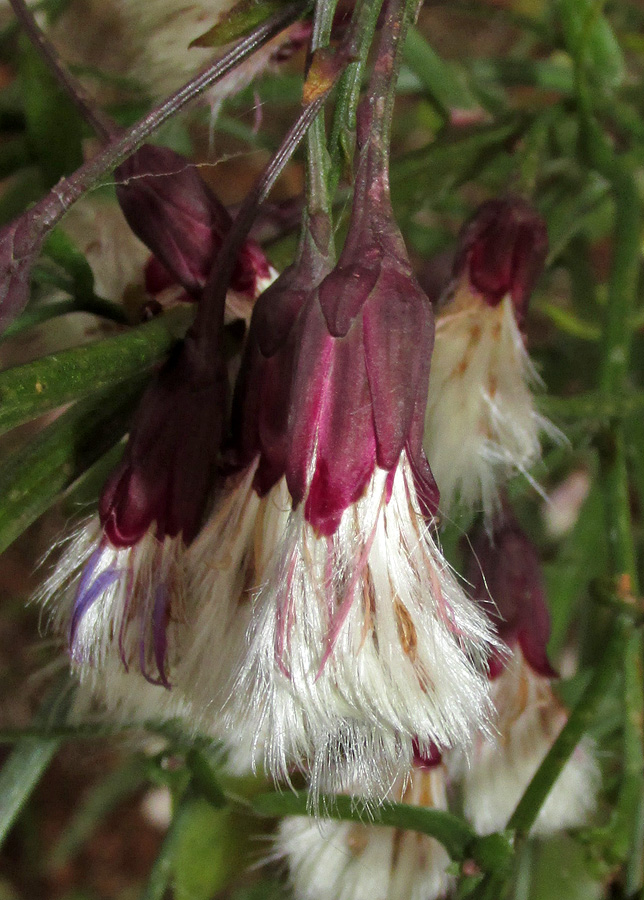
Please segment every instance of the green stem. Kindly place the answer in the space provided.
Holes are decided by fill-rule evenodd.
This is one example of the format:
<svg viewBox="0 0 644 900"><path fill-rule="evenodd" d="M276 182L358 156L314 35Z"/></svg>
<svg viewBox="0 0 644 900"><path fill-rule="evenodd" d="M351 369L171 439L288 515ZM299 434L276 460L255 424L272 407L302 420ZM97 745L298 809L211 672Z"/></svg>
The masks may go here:
<svg viewBox="0 0 644 900"><path fill-rule="evenodd" d="M611 686L620 666L623 650L624 638L631 625L631 617L619 616L606 646L602 657L594 671L591 679L565 725L535 775L521 799L508 824L508 829L516 831L517 837L525 837L536 820L542 805L581 738L593 721L598 703Z"/></svg>
<svg viewBox="0 0 644 900"><path fill-rule="evenodd" d="M189 815L192 808L193 794L189 789L182 797L174 814L160 851L154 864L145 888L141 896L141 900L163 900L170 882L181 835L185 822Z"/></svg>
<svg viewBox="0 0 644 900"><path fill-rule="evenodd" d="M326 144L325 113L322 111L311 125L307 134L307 212L309 216L321 215L331 218L331 204L329 192L329 176L330 160ZM315 10L311 43L311 54L328 47L337 0L317 0ZM330 236L333 229L329 229Z"/></svg>
<svg viewBox="0 0 644 900"><path fill-rule="evenodd" d="M43 304L33 309L29 309L6 329L0 337L1 340L14 336L53 318L73 313L83 312L98 316L122 324L127 324L127 319L123 307L95 296L94 298L81 301L70 299Z"/></svg>
<svg viewBox="0 0 644 900"><path fill-rule="evenodd" d="M604 350L600 372L600 389L607 397L620 396L627 386L632 338L631 320L636 299L640 260L641 219L640 204L634 173L625 160L616 154L593 117L589 93L581 67L578 63L577 72L578 99L582 121L582 146L591 164L610 184L615 204L614 248L609 285L604 332ZM644 850L640 839L642 812L644 805L644 682L642 668L642 637L629 618L629 625L622 634L623 704L623 742L624 764L614 829L614 847L618 856L626 861L625 886L627 895L640 891L644 883ZM633 598L639 594L636 553L633 535L626 456L626 440L623 422L616 418L611 421L599 444L600 474L605 496L607 534L612 576Z"/></svg>
<svg viewBox="0 0 644 900"><path fill-rule="evenodd" d="M477 836L473 829L459 817L446 811L397 803L387 803L375 808L361 808L354 798L339 795L321 798L316 813L323 817L372 825L411 830L433 837L442 844L453 859L460 862L472 859L485 871L506 872L512 856L512 850L508 839L504 835L495 834L484 837ZM254 810L261 815L273 817L282 816L304 816L310 814L310 797L306 792L284 794L272 793L259 795L252 802Z"/></svg>
<svg viewBox="0 0 644 900"><path fill-rule="evenodd" d="M339 84L330 140L331 156L331 189L333 193L341 177L343 164L350 166L352 162L355 148L356 114L369 53L371 47L383 0L356 0L351 26L355 39L353 50L354 61L348 65Z"/></svg>

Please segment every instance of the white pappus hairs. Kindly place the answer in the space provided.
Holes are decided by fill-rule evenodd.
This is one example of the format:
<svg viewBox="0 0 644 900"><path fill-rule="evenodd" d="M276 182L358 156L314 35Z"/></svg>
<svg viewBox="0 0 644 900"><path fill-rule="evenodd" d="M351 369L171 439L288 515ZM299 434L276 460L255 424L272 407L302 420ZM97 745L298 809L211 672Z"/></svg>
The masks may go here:
<svg viewBox="0 0 644 900"><path fill-rule="evenodd" d="M275 842L276 856L284 858L287 863L295 900L437 900L447 894L455 881L447 871L450 859L444 847L437 841L423 834L376 825L320 819L286 818L280 824ZM414 769L407 781L396 786L393 798L403 803L443 810L447 809L445 768L440 765L429 769Z"/></svg>
<svg viewBox="0 0 644 900"><path fill-rule="evenodd" d="M414 740L420 748L468 745L473 728L485 726L488 710L487 654L495 640L483 614L467 599L439 550L419 508L409 464L404 453L393 479L377 468L363 497L344 511L338 531L331 537L318 537L299 507L292 514L254 595L247 648L225 711L230 733L254 734L264 745L266 769L276 778L287 778L294 767L303 766L310 774L313 793L357 789L377 799L387 795L399 777L411 768ZM267 499L283 509L289 503L286 488L280 484Z"/></svg>
<svg viewBox="0 0 644 900"><path fill-rule="evenodd" d="M517 471L526 475L541 455L539 435L542 430L558 436L557 430L536 410L532 392L539 379L526 351L509 295L493 308L472 292L463 278L458 284L454 298L437 317L435 343L431 366L424 446L441 494L441 511L448 516L458 500L470 509L482 508L488 522L498 507L500 485Z"/></svg>
<svg viewBox="0 0 644 900"><path fill-rule="evenodd" d="M567 714L553 693L550 680L534 673L524 661L521 651L517 649L511 662L493 683L493 701L498 714L496 739L481 735L477 740L469 760L455 759L452 764L453 772L462 776L464 812L479 834L487 834L504 828L522 795L567 720ZM544 804L531 831L534 835L545 835L586 824L595 810L600 777L592 739L585 736L565 766Z"/></svg>
<svg viewBox="0 0 644 900"><path fill-rule="evenodd" d="M54 571L41 588L39 596L55 630L68 642L72 668L81 682L77 700L78 711L89 709L94 697L115 718L128 721L183 716L188 713L185 701L170 687L186 633L186 595L184 589L185 548L180 537L159 541L151 529L134 547L114 548L104 537L97 516L90 519L69 541Z"/></svg>

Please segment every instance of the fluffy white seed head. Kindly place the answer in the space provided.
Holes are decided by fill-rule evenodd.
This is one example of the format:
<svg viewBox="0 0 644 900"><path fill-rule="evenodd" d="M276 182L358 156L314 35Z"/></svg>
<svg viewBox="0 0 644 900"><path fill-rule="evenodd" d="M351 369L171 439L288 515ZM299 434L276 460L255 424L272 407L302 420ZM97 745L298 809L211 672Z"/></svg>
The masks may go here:
<svg viewBox="0 0 644 900"><path fill-rule="evenodd" d="M493 701L498 714L498 734L495 739L483 735L477 740L468 765L461 759L453 762L455 772L460 768L463 780L464 812L479 834L487 834L505 827L518 802L567 719L567 714L554 695L549 680L534 673L525 663L520 650L516 650L512 661L493 684ZM600 781L592 740L584 738L564 768L542 808L531 833L542 835L585 824L593 813Z"/></svg>
<svg viewBox="0 0 644 900"><path fill-rule="evenodd" d="M499 484L518 471L525 474L540 457L539 432L553 427L535 410L532 389L539 380L526 351L515 317L511 298L507 297L496 307L489 306L473 293L464 279L458 286L454 298L436 320L436 337L431 366L424 446L441 494L441 510L449 516L457 501L470 508L482 508L488 520L497 508Z"/></svg>
<svg viewBox="0 0 644 900"><path fill-rule="evenodd" d="M472 728L485 722L488 698L485 662L493 638L483 615L468 601L441 554L421 515L408 462L404 456L391 482L384 471L377 469L363 497L344 512L338 531L331 537L319 537L305 520L301 507L289 515L283 534L266 535L275 552L265 556L270 562L256 579L246 651L226 708L230 732L255 736L258 752L264 749L266 769L277 778L287 778L292 768L302 763L310 773L313 793L358 788L377 799L388 794L400 776L410 771L415 738L423 751L433 744L443 747L469 743ZM284 511L290 507L285 484L278 485L266 501Z"/></svg>
<svg viewBox="0 0 644 900"><path fill-rule="evenodd" d="M453 878L445 871L450 861L443 846L431 838L417 833L367 824L298 818L287 818L281 823L276 840L276 856L286 858L295 900L433 900L445 896L453 883ZM394 798L405 803L445 810L447 805L444 767L439 766L428 770L415 769L405 786L398 785Z"/></svg>

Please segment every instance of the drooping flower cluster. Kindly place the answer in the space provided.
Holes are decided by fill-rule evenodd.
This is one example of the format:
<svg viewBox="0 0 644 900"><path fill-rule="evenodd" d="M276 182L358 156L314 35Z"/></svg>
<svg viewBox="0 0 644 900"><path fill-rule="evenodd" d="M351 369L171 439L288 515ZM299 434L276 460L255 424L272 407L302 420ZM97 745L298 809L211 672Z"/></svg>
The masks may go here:
<svg viewBox="0 0 644 900"><path fill-rule="evenodd" d="M437 317L435 346L432 363L424 445L441 493L441 511L448 516L458 500L471 509L482 508L488 520L498 507L498 482L519 471L525 474L540 456L539 431L549 425L536 411L530 389L539 380L526 352L522 330L530 295L544 262L547 246L545 223L526 202L518 198L490 200L481 206L462 230L446 300Z"/></svg>
<svg viewBox="0 0 644 900"><path fill-rule="evenodd" d="M164 691L149 690L145 684L170 688L169 672L178 665L187 628L186 549L199 531L212 487L221 442L227 395L227 378L222 346L210 345L205 349L192 330L145 391L122 459L102 490L98 517L91 520L69 546L43 590L44 597L68 598L51 613L62 629L67 630L73 666L81 678L113 711L128 717L136 711L144 717L184 708L185 701ZM204 288L209 263L213 263L231 219L185 158L164 148L144 147L122 169L119 199L129 222L189 298ZM245 244L233 276L235 284L256 296L270 278L272 272L256 245Z"/></svg>
<svg viewBox="0 0 644 900"><path fill-rule="evenodd" d="M489 201L461 232L450 301L441 313L434 350L434 314L413 273L389 199L386 84L395 85L394 58L406 11L392 0L385 9L381 43L369 90L359 109L354 188L346 242L335 264L329 216L307 209L297 260L275 280L258 246L247 241L220 286L212 276L226 270L228 214L184 159L166 149L145 147L117 171L119 203L130 226L154 255L146 270L147 287L160 297L168 288L197 303L197 321L151 380L133 422L123 459L103 488L98 515L70 547L46 589L53 596L74 585L54 616L67 633L73 668L110 709L126 717L179 716L211 733L282 781L304 772L314 797L322 791L350 791L373 803L388 798L447 810L450 784L460 788L465 813L481 833L502 826L566 717L552 692L546 648L549 623L534 552L498 498L498 478L528 467L537 456L540 421L528 390L532 373L520 331L529 296L545 256L544 223L521 201ZM312 825L286 821L280 832L279 851L288 857L295 891L307 900L358 897L424 900L443 896L453 883L444 849L430 838L354 825L328 825L329 843ZM473 541L479 570L469 572L472 600L443 556L435 532L440 487L446 512L456 500L483 505L488 527ZM548 830L579 823L593 806L594 762L587 746L561 775L561 797L574 785L586 789L580 801L544 807L538 828ZM229 419L223 295L227 286L254 302Z"/></svg>

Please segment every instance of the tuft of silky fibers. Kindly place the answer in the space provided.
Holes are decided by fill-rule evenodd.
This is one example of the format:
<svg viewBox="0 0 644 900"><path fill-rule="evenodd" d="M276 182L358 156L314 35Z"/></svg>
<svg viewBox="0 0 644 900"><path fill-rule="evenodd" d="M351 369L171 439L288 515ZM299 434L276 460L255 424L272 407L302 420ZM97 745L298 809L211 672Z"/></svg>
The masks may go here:
<svg viewBox="0 0 644 900"><path fill-rule="evenodd" d="M137 544L127 548L113 548L105 538L96 516L91 519L70 539L54 571L41 588L39 597L54 629L67 641L72 670L81 682L75 703L79 716L97 700L112 718L123 721L161 719L186 715L186 703L172 687L173 673L181 656L182 641L186 636L186 595L184 589L184 567L185 549L180 537L159 541L151 529Z"/></svg>
<svg viewBox="0 0 644 900"><path fill-rule="evenodd" d="M345 510L335 535L320 537L306 521L301 507L291 513L253 593L247 643L225 710L229 732L254 736L257 754L263 750L266 768L276 779L287 779L292 769L303 766L310 775L313 796L325 791L358 790L376 800L389 795L397 780L411 769L415 740L421 749L469 744L473 728L484 727L489 709L486 658L495 640L483 614L467 599L442 556L420 511L409 464L404 454L393 476L377 468L363 497ZM281 509L288 509L288 494L282 482L266 498ZM202 697L212 697L212 689L204 685Z"/></svg>
<svg viewBox="0 0 644 900"><path fill-rule="evenodd" d="M521 652L517 648L512 660L493 683L493 701L498 714L496 737L480 735L467 762L458 754L449 763L453 774L462 778L464 812L479 834L487 834L505 828L517 804L567 720L567 714L553 693L550 680L537 674L526 663ZM543 806L531 831L534 835L545 835L586 824L595 810L600 777L592 740L585 736L565 766Z"/></svg>
<svg viewBox="0 0 644 900"><path fill-rule="evenodd" d="M445 896L453 885L454 879L447 871L450 859L442 844L425 835L382 826L322 819L286 818L280 824L275 843L275 856L286 860L295 900L436 900ZM393 798L403 803L443 810L447 809L445 768L440 765L429 769L415 769L407 781L396 786Z"/></svg>
<svg viewBox="0 0 644 900"><path fill-rule="evenodd" d="M436 319L436 335L431 367L424 441L425 450L441 494L441 511L449 516L458 501L470 509L482 509L488 521L499 507L499 487L512 475L519 472L526 474L541 456L539 434L543 430L556 434L554 427L536 411L532 392L539 380L525 348L509 295L496 306L490 306L473 294L465 281L460 281L453 300Z"/></svg>

